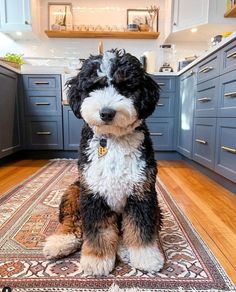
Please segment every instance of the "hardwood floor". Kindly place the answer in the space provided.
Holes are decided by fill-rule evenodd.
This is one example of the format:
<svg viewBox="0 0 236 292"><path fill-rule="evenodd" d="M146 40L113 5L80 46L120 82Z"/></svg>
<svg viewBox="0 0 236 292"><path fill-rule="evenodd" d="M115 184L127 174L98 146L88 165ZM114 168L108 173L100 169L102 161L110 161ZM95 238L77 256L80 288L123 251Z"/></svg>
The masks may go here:
<svg viewBox="0 0 236 292"><path fill-rule="evenodd" d="M179 206L190 220L198 232L213 252L235 284L236 284L236 195L230 192L212 180L207 177L185 162L181 161L161 161L158 163L159 167L159 176Z"/></svg>
<svg viewBox="0 0 236 292"><path fill-rule="evenodd" d="M181 161L161 161L158 163L159 171L159 176L180 207L191 221L203 239L208 245L220 262L228 274L236 285L236 195L228 191L215 182L204 175L185 162ZM13 187L34 173L46 164L48 160L20 160L0 166L0 195Z"/></svg>

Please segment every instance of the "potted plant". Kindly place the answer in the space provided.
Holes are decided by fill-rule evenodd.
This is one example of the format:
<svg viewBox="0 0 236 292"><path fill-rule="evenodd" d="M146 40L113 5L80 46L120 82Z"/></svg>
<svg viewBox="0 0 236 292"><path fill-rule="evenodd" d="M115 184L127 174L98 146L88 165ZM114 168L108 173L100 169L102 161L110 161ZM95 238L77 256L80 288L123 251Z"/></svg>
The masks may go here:
<svg viewBox="0 0 236 292"><path fill-rule="evenodd" d="M23 54L8 53L2 58L0 58L1 61L17 69L20 69L21 67L25 62L23 59Z"/></svg>

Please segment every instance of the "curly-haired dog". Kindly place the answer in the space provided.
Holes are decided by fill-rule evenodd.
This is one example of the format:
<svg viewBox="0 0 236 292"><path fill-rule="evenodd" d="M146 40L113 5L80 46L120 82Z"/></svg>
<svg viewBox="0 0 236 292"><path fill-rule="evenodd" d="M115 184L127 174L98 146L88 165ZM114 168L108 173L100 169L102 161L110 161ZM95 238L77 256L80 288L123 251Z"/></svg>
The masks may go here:
<svg viewBox="0 0 236 292"><path fill-rule="evenodd" d="M157 84L146 74L137 58L129 54L117 50L107 51L104 55L92 56L85 61L78 75L69 82L68 96L70 105L77 118L83 118L85 122L82 132L80 147L79 166L79 180L71 186L63 196L61 202L59 220L61 224L57 232L47 239L44 249L45 256L49 259L63 257L79 249L82 244L81 255L81 264L83 269L87 274L100 275L106 275L114 268L120 232L122 233L123 241L128 251L131 265L135 268L151 272L159 271L163 266L164 258L157 245L157 237L161 222L161 214L158 204L155 184L157 169L152 144L146 124L145 119L153 113L159 97L159 89Z"/></svg>

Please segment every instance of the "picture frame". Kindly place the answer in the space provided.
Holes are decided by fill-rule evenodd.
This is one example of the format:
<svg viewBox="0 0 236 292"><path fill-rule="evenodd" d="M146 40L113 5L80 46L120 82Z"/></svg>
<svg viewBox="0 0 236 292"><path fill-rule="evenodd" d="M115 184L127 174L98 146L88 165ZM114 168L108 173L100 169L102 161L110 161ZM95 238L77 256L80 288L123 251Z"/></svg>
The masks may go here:
<svg viewBox="0 0 236 292"><path fill-rule="evenodd" d="M48 5L48 29L51 30L60 30L64 28L65 24L65 17L68 10L72 13L72 3L64 2L49 2Z"/></svg>
<svg viewBox="0 0 236 292"><path fill-rule="evenodd" d="M127 26L131 24L136 24L140 26L140 24L145 24L147 19L147 21L150 27L151 31L156 32L158 32L158 27L159 9L157 14L153 20L150 19L150 16L148 12L148 9L127 9Z"/></svg>

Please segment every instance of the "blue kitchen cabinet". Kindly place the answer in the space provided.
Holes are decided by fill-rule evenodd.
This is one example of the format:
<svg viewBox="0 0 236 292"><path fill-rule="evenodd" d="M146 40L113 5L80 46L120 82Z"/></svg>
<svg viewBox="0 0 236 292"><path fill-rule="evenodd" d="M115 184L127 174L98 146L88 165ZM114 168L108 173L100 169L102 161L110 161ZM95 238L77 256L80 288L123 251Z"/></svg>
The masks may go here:
<svg viewBox="0 0 236 292"><path fill-rule="evenodd" d="M221 65L220 70L222 74L225 73L235 70L236 70L236 40L235 40L229 44L221 50Z"/></svg>
<svg viewBox="0 0 236 292"><path fill-rule="evenodd" d="M230 72L220 76L220 87L218 105L218 116L221 117L236 117L236 70L231 72Z"/></svg>
<svg viewBox="0 0 236 292"><path fill-rule="evenodd" d="M178 122L177 145L177 151L188 158L192 158L193 128L194 103L196 92L195 86L196 80L196 75L194 69L192 69L183 74L180 79L180 90L178 115Z"/></svg>
<svg viewBox="0 0 236 292"><path fill-rule="evenodd" d="M31 1L29 0L0 0L0 31L6 32L27 31L31 31L32 29L31 22L32 24L31 9Z"/></svg>
<svg viewBox="0 0 236 292"><path fill-rule="evenodd" d="M219 77L212 79L197 85L197 91L195 101L195 117L216 117L219 91Z"/></svg>
<svg viewBox="0 0 236 292"><path fill-rule="evenodd" d="M175 122L174 124L176 113L175 109L176 101L176 77L171 76L151 75L155 82L159 85L160 89L160 97L157 105L155 110L151 116L147 120L147 125L149 129L151 138L153 143L153 147L155 151L175 151Z"/></svg>
<svg viewBox="0 0 236 292"><path fill-rule="evenodd" d="M81 132L84 123L82 119L78 119L74 114L70 107L71 106L64 105L63 108L63 119L64 139L64 150L78 150L80 142Z"/></svg>
<svg viewBox="0 0 236 292"><path fill-rule="evenodd" d="M11 71L4 68L0 67L0 157L3 157L13 153L21 149L22 145L21 126L20 128L21 123L20 112L21 108L20 105L20 101L18 91L18 78L17 74Z"/></svg>
<svg viewBox="0 0 236 292"><path fill-rule="evenodd" d="M194 121L194 125L193 146L193 160L194 160L207 167L211 169L214 169L215 156L215 138L216 118L195 118Z"/></svg>
<svg viewBox="0 0 236 292"><path fill-rule="evenodd" d="M215 167L215 171L236 183L236 118L217 118L217 129L216 144Z"/></svg>
<svg viewBox="0 0 236 292"><path fill-rule="evenodd" d="M26 149L43 150L48 149L63 150L63 129L61 97L62 96L61 87L61 80L60 75L32 74L27 75L23 75L24 97L25 132L26 140Z"/></svg>

